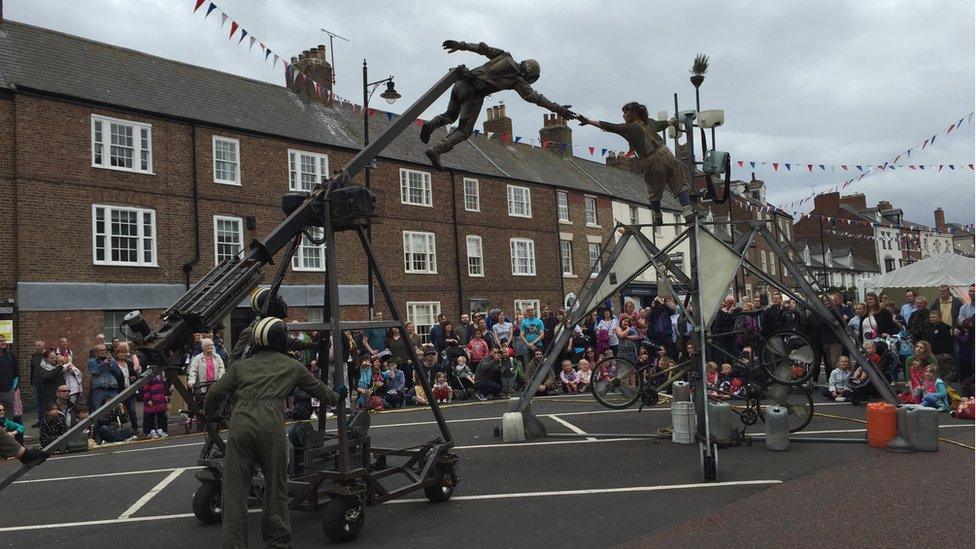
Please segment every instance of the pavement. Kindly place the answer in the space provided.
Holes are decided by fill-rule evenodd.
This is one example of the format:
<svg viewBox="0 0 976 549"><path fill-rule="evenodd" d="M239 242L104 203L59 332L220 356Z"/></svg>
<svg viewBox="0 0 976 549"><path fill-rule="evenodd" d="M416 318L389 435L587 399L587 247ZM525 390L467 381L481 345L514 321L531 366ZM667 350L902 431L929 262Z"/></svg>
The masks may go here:
<svg viewBox="0 0 976 549"><path fill-rule="evenodd" d="M431 505L421 493L367 509L366 525L355 543L378 547L460 544L470 547L759 546L919 545L925 540L973 547L974 424L940 414L942 443L938 453L895 454L860 442L851 444L792 443L788 452L768 452L762 443L719 450L718 482L705 483L699 472L697 445L674 445L670 440L619 438L546 439L505 445L492 435L507 401L456 404L444 409L460 458L460 482L450 502ZM0 516L0 547L51 546L69 542L75 547L107 547L128 540L143 546L218 546L221 528L202 524L191 515L190 499L198 484L193 475L203 436L189 435L106 447L81 454L55 456L1 493L5 511ZM535 399L533 409L552 433L593 433L650 434L671 424L669 409L664 405L642 411L604 409L586 395ZM432 417L424 408L374 414L370 433L374 446L410 446L438 435ZM864 420L865 408L818 400L816 412L841 418L817 416L803 433L863 441L866 425L845 418ZM322 534L319 513L292 511L293 547L316 547L329 543ZM261 544L257 509L248 526L252 547ZM15 463L0 461L0 475L6 475ZM748 432L761 433L761 423Z"/></svg>

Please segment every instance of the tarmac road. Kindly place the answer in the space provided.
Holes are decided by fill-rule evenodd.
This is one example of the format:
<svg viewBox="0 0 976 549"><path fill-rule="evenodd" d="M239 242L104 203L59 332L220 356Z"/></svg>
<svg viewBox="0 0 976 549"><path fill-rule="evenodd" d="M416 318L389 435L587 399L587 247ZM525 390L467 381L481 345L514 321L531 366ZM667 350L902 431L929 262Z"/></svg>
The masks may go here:
<svg viewBox="0 0 976 549"><path fill-rule="evenodd" d="M818 546L847 544L908 545L918 537L905 537L905 529L952 540L954 545L973 546L973 450L944 443L939 453L896 454L859 444L791 444L789 452L766 452L762 443L719 450L719 483L703 483L698 468L697 445L676 445L667 440L627 439L551 439L504 446L491 434L507 403L495 402L456 405L445 410L460 458L460 483L451 502L428 504L421 493L367 510L366 526L355 543L384 547L463 543L466 547L553 546L564 547L778 545ZM220 527L203 525L191 515L190 499L198 484L193 475L203 438L194 435L102 448L88 453L54 457L0 494L4 510L0 517L0 547L50 547L69 542L74 547L109 547L124 544L150 547L219 546ZM651 433L671 423L668 408L618 411L605 410L586 396L534 401L533 407L552 433ZM373 415L371 434L374 446L409 446L438 435L427 411L399 411ZM322 533L319 513L292 512L293 547L317 547L328 543ZM864 424L817 416L805 433L864 440ZM942 436L973 447L973 424L942 416ZM818 402L817 413L864 419L864 407ZM253 514L249 530L252 546L260 546L259 518ZM1 463L0 474L6 474L13 463Z"/></svg>

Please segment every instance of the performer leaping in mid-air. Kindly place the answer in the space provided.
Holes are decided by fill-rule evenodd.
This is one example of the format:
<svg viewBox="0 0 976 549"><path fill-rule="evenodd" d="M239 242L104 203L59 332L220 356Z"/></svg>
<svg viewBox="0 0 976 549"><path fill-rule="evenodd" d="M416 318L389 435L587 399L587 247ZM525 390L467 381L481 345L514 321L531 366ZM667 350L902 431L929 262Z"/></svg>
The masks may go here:
<svg viewBox="0 0 976 549"><path fill-rule="evenodd" d="M590 124L605 131L619 134L626 139L632 151L639 157L650 200L654 225L663 224L663 216L661 210L661 201L665 186L676 196L682 207L682 215L689 220L695 215L694 210L691 205L688 185L684 169L657 133L677 123L673 117L667 121L658 121L649 119L646 107L636 102L629 102L622 107L624 122L619 124L589 119L582 116L578 117L582 125Z"/></svg>
<svg viewBox="0 0 976 549"><path fill-rule="evenodd" d="M450 151L458 144L468 139L472 134L485 97L492 93L504 90L514 90L525 100L554 112L566 119L576 118L576 114L570 111L570 105L558 105L530 87L540 77L540 65L535 59L528 59L521 62L515 61L510 53L500 49L491 47L482 42L477 44L448 40L443 42L443 47L450 53L461 50L474 52L489 57L490 61L470 71L466 77L456 83L453 87L447 111L425 122L421 130L421 141L428 144L432 132L437 128L452 123L460 118L458 127L425 153L435 167L441 170L440 155Z"/></svg>

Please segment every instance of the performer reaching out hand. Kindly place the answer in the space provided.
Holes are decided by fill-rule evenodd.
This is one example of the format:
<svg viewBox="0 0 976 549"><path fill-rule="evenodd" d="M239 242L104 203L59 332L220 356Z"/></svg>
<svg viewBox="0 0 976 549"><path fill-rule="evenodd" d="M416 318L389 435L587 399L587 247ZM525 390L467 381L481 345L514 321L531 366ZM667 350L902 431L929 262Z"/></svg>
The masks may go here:
<svg viewBox="0 0 976 549"><path fill-rule="evenodd" d="M668 127L677 124L676 119L672 118L667 121L658 121L649 119L646 107L636 102L629 102L622 107L624 123L618 124L579 117L581 125L589 124L606 131L619 134L626 139L631 149L639 158L651 205L654 226L662 224L661 201L665 186L677 197L682 207L682 215L689 220L695 215L690 202L689 189L684 169L668 148L658 133Z"/></svg>
<svg viewBox="0 0 976 549"><path fill-rule="evenodd" d="M440 155L450 151L458 144L468 139L473 131L485 97L495 92L511 89L517 92L523 99L556 113L566 119L577 118L568 105L556 104L534 90L530 84L538 80L540 73L540 64L532 58L517 63L507 51L488 46L483 42L477 44L448 40L442 44L449 54L460 50L473 52L489 57L490 61L470 71L467 76L453 86L447 111L424 123L420 136L423 143L427 144L434 130L460 119L458 127L425 153L435 167L441 170Z"/></svg>

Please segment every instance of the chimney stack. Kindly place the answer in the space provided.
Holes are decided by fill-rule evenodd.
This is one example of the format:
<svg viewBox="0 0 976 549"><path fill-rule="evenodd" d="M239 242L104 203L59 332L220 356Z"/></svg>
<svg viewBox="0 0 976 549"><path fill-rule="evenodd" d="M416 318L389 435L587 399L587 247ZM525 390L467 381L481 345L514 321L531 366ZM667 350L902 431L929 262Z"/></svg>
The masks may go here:
<svg viewBox="0 0 976 549"><path fill-rule="evenodd" d="M540 140L545 147L548 141L552 143L547 148L564 156L572 156L572 130L564 119L555 114L544 114L544 122L543 126L540 130Z"/></svg>
<svg viewBox="0 0 976 549"><path fill-rule="evenodd" d="M945 217L944 210L939 206L934 213L935 225L938 230L943 233L947 232L946 230Z"/></svg>
<svg viewBox="0 0 976 549"><path fill-rule="evenodd" d="M513 139L513 128L512 121L506 114L504 105L486 108L487 116L483 124L483 128L485 132L508 135L509 139Z"/></svg>
<svg viewBox="0 0 976 549"><path fill-rule="evenodd" d="M296 57L291 58L291 80L286 82L286 87L309 101L314 101L328 106L332 106L332 100L327 92L331 92L333 88L333 68L326 58L326 45L319 45L315 48L306 50ZM315 83L319 84L320 94L315 94ZM307 79L299 83L300 75L305 75Z"/></svg>
<svg viewBox="0 0 976 549"><path fill-rule="evenodd" d="M891 202L886 200L881 200L883 201L879 201L877 207L879 211L882 210L889 210L893 209L892 203Z"/></svg>

